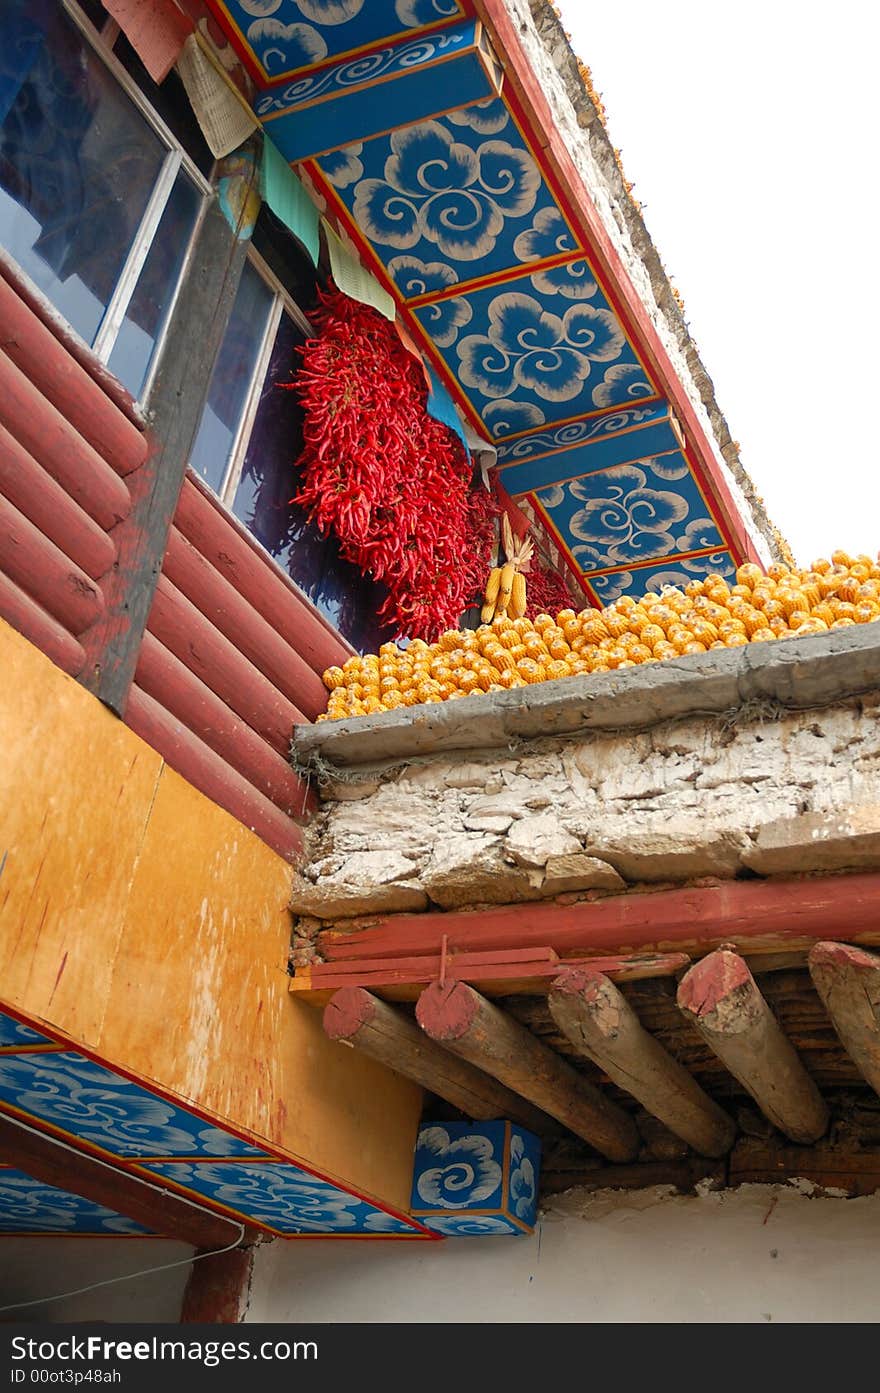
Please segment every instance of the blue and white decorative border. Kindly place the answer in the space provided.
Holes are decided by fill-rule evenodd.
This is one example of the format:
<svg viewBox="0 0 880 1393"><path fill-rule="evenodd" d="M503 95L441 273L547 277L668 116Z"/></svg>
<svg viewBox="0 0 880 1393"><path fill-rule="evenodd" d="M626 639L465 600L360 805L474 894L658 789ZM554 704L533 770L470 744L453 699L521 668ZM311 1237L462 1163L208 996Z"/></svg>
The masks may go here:
<svg viewBox="0 0 880 1393"><path fill-rule="evenodd" d="M0 1015L0 1113L56 1136L125 1170L164 1181L187 1197L283 1237L361 1237L432 1238L418 1221L389 1211L226 1129L25 1023L7 1010ZM0 1234L16 1232L127 1234L147 1232L123 1217L10 1170L0 1171Z"/></svg>

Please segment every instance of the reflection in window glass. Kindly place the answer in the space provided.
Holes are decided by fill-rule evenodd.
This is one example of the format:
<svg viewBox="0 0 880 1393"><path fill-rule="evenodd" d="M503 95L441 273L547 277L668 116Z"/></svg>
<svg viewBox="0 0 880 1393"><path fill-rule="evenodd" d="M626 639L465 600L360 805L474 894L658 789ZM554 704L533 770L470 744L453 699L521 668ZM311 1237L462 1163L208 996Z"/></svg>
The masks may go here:
<svg viewBox="0 0 880 1393"><path fill-rule="evenodd" d="M305 338L289 316L283 314L262 391L233 507L234 513L330 622L356 647L364 651L374 650L391 635L376 622L375 613L385 597L385 591L340 557L337 540L321 536L316 524L308 522L302 509L290 502L300 480L294 464L302 448L302 413L297 394L278 385L289 382L298 364L296 348Z"/></svg>
<svg viewBox="0 0 880 1393"><path fill-rule="evenodd" d="M188 175L182 171L178 176L139 278L108 363L111 370L136 398L141 394L156 344L165 325L199 209L201 196Z"/></svg>
<svg viewBox="0 0 880 1393"><path fill-rule="evenodd" d="M191 456L190 465L217 492L221 488L245 406L275 296L249 261L245 266L226 333L212 375L208 396Z"/></svg>
<svg viewBox="0 0 880 1393"><path fill-rule="evenodd" d="M83 338L92 343L141 220L167 150L55 0L4 0L0 13L0 242Z"/></svg>

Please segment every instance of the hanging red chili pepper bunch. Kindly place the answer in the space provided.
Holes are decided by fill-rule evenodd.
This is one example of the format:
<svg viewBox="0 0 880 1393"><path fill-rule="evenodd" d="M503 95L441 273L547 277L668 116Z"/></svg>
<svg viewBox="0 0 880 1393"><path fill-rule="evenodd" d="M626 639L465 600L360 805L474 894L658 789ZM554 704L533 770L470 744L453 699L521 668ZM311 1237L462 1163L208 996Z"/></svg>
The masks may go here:
<svg viewBox="0 0 880 1393"><path fill-rule="evenodd" d="M572 606L572 596L563 579L558 573L540 566L533 562L527 576L527 601L526 616L533 620L538 614L545 613L555 616L559 611ZM587 602L585 597L583 607L587 608Z"/></svg>
<svg viewBox="0 0 880 1393"><path fill-rule="evenodd" d="M305 508L324 534L332 531L339 539L343 556L385 585L389 594L378 615L400 634L432 640L445 628L456 626L460 616L481 591L489 561L496 505L485 489L471 487L471 466L459 439L427 414L425 381L419 363L402 345L393 327L382 315L334 290L322 294L316 333L302 348L302 365L291 386L298 390L305 413L301 487L293 500Z"/></svg>

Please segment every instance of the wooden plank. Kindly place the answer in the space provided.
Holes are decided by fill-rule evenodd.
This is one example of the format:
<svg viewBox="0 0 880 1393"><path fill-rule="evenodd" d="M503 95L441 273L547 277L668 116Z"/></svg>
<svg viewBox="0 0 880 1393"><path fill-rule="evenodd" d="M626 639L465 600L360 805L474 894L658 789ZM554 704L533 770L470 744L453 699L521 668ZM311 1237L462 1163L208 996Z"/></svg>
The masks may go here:
<svg viewBox="0 0 880 1393"><path fill-rule="evenodd" d="M248 242L237 239L215 198L207 208L175 306L150 395L151 438L156 449L132 476L132 508L130 517L115 537L119 558L113 585L107 588L107 610L103 623L92 630L86 644L89 662L85 685L120 715L124 711L183 479L200 420L216 355L225 334L246 257Z"/></svg>
<svg viewBox="0 0 880 1393"><path fill-rule="evenodd" d="M374 959L370 965L362 961L311 965L292 978L290 990L308 992L338 986L363 986L376 989L411 983L417 996L416 988L431 981L440 971L440 957L430 956L404 959ZM509 993L546 991L548 983L563 966L579 967L580 959L561 963L554 953L552 960L509 960L502 953L449 955L445 973L449 980L465 980L491 995L503 990ZM630 958L617 956L589 960L591 967L608 974L616 980L638 980L649 977L670 975L688 966L690 959L684 953Z"/></svg>
<svg viewBox="0 0 880 1393"><path fill-rule="evenodd" d="M633 1161L639 1150L638 1134L632 1120L533 1035L463 982L434 982L421 994L416 1009L416 1021L430 1038L495 1078L551 1115L609 1159L621 1162Z"/></svg>
<svg viewBox="0 0 880 1393"><path fill-rule="evenodd" d="M827 1131L829 1112L818 1090L773 1015L743 958L727 948L712 953L688 971L678 987L677 1006L723 1063L748 1092L771 1123L794 1141L807 1144L815 1141Z"/></svg>
<svg viewBox="0 0 880 1393"><path fill-rule="evenodd" d="M299 778L286 760L274 750L152 634L148 630L144 635L135 675L136 685L156 701L287 815L301 821L317 807L317 800L305 781Z"/></svg>
<svg viewBox="0 0 880 1393"><path fill-rule="evenodd" d="M130 691L126 717L127 724L173 768L209 798L230 813L287 860L296 861L302 853L302 833L299 826L155 700L135 686Z"/></svg>
<svg viewBox="0 0 880 1393"><path fill-rule="evenodd" d="M0 617L38 648L60 668L71 676L78 676L85 662L85 654L82 646L72 634L19 587L0 571Z"/></svg>
<svg viewBox="0 0 880 1393"><path fill-rule="evenodd" d="M554 1021L579 1052L589 1058L620 1087L637 1099L649 1112L702 1156L718 1157L731 1150L737 1131L730 1117L712 1101L686 1069L672 1057L662 1045L643 1028L635 1011L607 976L590 968L567 968L552 981L547 1003Z"/></svg>
<svg viewBox="0 0 880 1393"><path fill-rule="evenodd" d="M808 959L810 975L846 1051L870 1086L880 1095L880 956L842 943L822 942L815 945Z"/></svg>
<svg viewBox="0 0 880 1393"><path fill-rule="evenodd" d="M277 631L201 554L176 528L172 527L163 563L163 573L199 610L285 696L310 720L327 708L328 691L315 671Z"/></svg>
<svg viewBox="0 0 880 1393"><path fill-rule="evenodd" d="M124 476L143 463L148 454L148 444L143 432L108 394L4 278L0 274L0 347L42 394L117 473Z"/></svg>
<svg viewBox="0 0 880 1393"><path fill-rule="evenodd" d="M93 580L1 494L0 497L0 569L75 636L82 634L104 610L104 598L100 586Z"/></svg>
<svg viewBox="0 0 880 1393"><path fill-rule="evenodd" d="M323 1012L323 1029L329 1039L348 1045L451 1103L470 1119L507 1119L541 1135L555 1132L556 1126L548 1116L487 1074L435 1043L409 1018L360 987L337 990Z"/></svg>
<svg viewBox="0 0 880 1393"><path fill-rule="evenodd" d="M92 579L97 580L113 565L116 555L115 545L109 536L42 467L4 427L0 424L0 491L29 521Z"/></svg>
<svg viewBox="0 0 880 1393"><path fill-rule="evenodd" d="M851 1198L880 1192L880 1150L877 1146L875 1130L874 1141L850 1139L844 1146L827 1141L811 1146L795 1146L776 1136L768 1138L740 1137L728 1160L727 1183L731 1186L743 1184L777 1184L790 1178L809 1181L836 1194L842 1191Z"/></svg>
<svg viewBox="0 0 880 1393"><path fill-rule="evenodd" d="M129 392L72 329L64 318L21 270L15 261L4 248L0 247L0 276L49 331L65 352L80 365L106 396L137 429L143 429L145 423L142 411Z"/></svg>
<svg viewBox="0 0 880 1393"><path fill-rule="evenodd" d="M206 494L191 473L182 488L175 523L182 533L303 659L318 675L331 666L341 664L356 651L319 614L289 578L285 576L235 519L223 513L218 502Z"/></svg>
<svg viewBox="0 0 880 1393"><path fill-rule="evenodd" d="M318 949L326 961L440 951L443 935L462 949L479 950L549 944L560 954L678 950L696 957L729 942L752 954L809 949L817 938L880 945L880 919L876 913L880 890L880 872L776 881L730 881L717 885L625 894L571 904L533 903L426 914L403 914L380 919L369 927L351 930L327 929L318 936Z"/></svg>
<svg viewBox="0 0 880 1393"><path fill-rule="evenodd" d="M113 1169L87 1155L19 1126L7 1115L0 1111L0 1159L47 1185L75 1194L123 1215L155 1233L203 1248L216 1248L234 1243L242 1230L239 1224L186 1201L169 1191L159 1192L154 1181L151 1185L122 1169Z"/></svg>
<svg viewBox="0 0 880 1393"><path fill-rule="evenodd" d="M302 714L203 614L162 575L157 586L149 619L149 631L281 755L288 755L294 724L303 719Z"/></svg>
<svg viewBox="0 0 880 1393"><path fill-rule="evenodd" d="M28 379L18 366L4 353L0 352L0 421L28 453L34 458L102 529L109 530L131 513L131 497L126 483Z"/></svg>

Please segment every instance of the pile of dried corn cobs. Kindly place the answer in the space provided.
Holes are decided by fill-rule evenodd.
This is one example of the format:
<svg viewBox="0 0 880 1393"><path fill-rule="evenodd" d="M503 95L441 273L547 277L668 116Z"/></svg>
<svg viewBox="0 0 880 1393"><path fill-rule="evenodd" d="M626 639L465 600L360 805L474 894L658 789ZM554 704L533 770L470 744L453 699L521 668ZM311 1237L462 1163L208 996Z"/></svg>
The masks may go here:
<svg viewBox="0 0 880 1393"><path fill-rule="evenodd" d="M695 653L794 636L813 634L880 619L880 563L863 554L854 558L840 550L804 572L773 564L766 574L753 563L739 567L733 587L718 575L636 599L624 597L603 609L561 610L555 618L539 614L535 619L502 617L473 631L447 631L432 645L415 639L404 650L393 644L383 644L378 656L352 657L341 667L329 668L322 677L330 692L328 711L317 720L338 719L507 689L579 674L608 671Z"/></svg>

